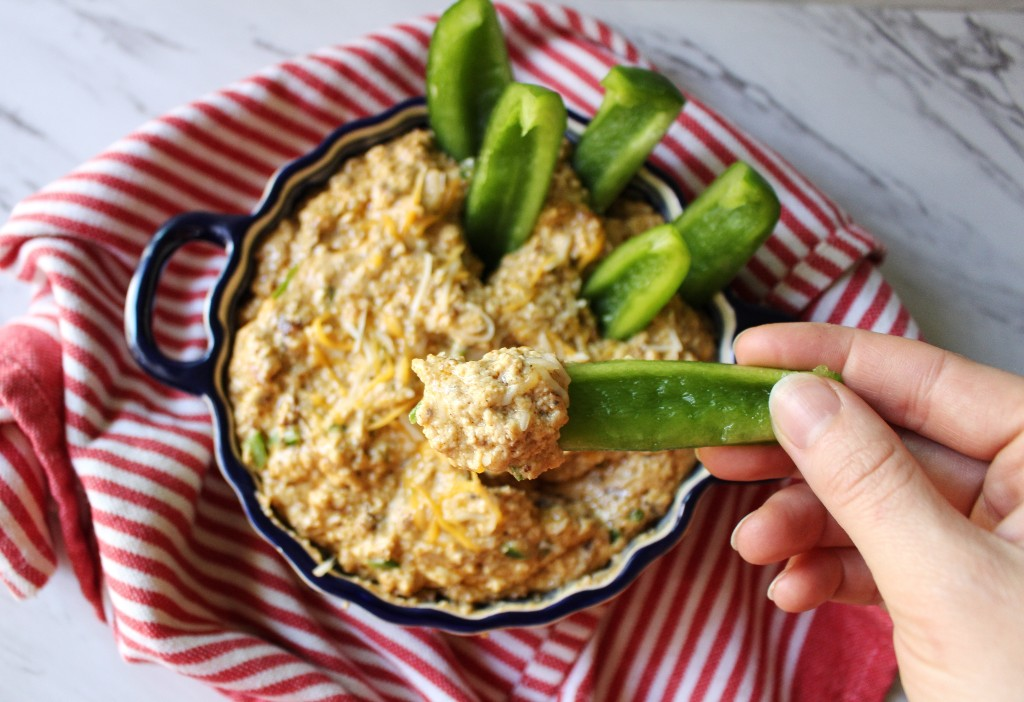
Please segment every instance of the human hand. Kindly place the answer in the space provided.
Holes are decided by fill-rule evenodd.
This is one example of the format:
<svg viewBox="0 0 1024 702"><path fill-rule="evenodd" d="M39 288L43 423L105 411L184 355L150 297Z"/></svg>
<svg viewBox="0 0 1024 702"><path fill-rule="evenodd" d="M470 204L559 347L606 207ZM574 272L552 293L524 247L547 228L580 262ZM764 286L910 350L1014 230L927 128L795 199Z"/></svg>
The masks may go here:
<svg viewBox="0 0 1024 702"><path fill-rule="evenodd" d="M701 448L700 458L713 474L731 480L794 479L736 526L732 543L746 561L757 564L789 561L769 589L769 596L784 611L805 611L829 600L857 604L884 603L893 619L895 648L904 687L910 699L1021 699L1024 694L1024 378L975 363L922 343L841 327L812 324L786 324L749 329L736 341L736 358L743 364L806 369L822 364L842 373L845 385L810 374L796 374L781 381L772 392L770 406L779 446Z"/></svg>

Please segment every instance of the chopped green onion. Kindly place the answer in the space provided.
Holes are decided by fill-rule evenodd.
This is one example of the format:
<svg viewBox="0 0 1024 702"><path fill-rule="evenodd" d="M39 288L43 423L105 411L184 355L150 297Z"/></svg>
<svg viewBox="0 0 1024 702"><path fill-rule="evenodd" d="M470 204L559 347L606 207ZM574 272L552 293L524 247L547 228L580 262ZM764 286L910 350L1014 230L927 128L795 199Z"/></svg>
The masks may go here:
<svg viewBox="0 0 1024 702"><path fill-rule="evenodd" d="M642 521L645 517L645 513L643 509L635 508L630 512L628 517L631 521L638 522Z"/></svg>
<svg viewBox="0 0 1024 702"><path fill-rule="evenodd" d="M272 299L278 299L283 295L296 272L298 266L292 266L287 272L283 280L272 293Z"/></svg>
<svg viewBox="0 0 1024 702"><path fill-rule="evenodd" d="M525 558L524 554L512 545L505 545L502 550L502 553L506 556L510 558L517 559L521 559Z"/></svg>
<svg viewBox="0 0 1024 702"><path fill-rule="evenodd" d="M372 567L379 570L390 570L399 568L400 564L396 560L390 559L373 559L367 562Z"/></svg>
<svg viewBox="0 0 1024 702"><path fill-rule="evenodd" d="M262 469L266 464L268 455L265 437L262 432L257 430L249 436L245 444L253 464L257 469Z"/></svg>

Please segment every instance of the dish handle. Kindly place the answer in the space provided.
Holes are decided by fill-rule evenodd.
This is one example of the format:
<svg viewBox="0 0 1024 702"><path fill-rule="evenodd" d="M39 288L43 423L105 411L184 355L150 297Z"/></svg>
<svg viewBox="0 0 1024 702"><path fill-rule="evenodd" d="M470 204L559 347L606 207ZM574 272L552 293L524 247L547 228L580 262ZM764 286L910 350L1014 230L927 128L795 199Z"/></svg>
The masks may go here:
<svg viewBox="0 0 1024 702"><path fill-rule="evenodd" d="M192 242L205 241L220 246L226 250L229 260L221 276L230 268L230 258L239 233L249 220L247 216L193 212L180 215L168 221L154 236L142 255L127 292L125 312L125 334L131 353L143 369L166 384L192 394L205 394L212 388L215 359L213 346L208 346L200 358L184 360L170 358L158 346L153 329L153 315L160 278L168 262L180 248ZM204 319L208 338L211 334L211 297L206 300Z"/></svg>

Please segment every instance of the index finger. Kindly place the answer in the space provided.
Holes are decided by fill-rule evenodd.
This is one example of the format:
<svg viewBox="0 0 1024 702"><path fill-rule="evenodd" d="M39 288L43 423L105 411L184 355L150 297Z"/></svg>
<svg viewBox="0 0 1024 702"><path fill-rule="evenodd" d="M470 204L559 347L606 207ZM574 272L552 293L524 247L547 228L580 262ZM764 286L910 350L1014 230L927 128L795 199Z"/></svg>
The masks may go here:
<svg viewBox="0 0 1024 702"><path fill-rule="evenodd" d="M818 323L769 324L749 329L737 338L735 349L738 362L749 365L771 366L803 370L823 364L842 374L843 382L861 397L890 424L906 428L971 457L988 461L1015 436L1024 432L1024 378L980 364L925 343L863 330Z"/></svg>

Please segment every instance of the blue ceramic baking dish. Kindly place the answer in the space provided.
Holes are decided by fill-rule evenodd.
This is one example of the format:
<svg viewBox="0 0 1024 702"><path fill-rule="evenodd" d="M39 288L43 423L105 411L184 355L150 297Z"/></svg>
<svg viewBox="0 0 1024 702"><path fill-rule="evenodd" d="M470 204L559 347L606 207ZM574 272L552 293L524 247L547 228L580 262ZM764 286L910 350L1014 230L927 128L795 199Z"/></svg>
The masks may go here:
<svg viewBox="0 0 1024 702"><path fill-rule="evenodd" d="M407 131L428 124L424 99L413 99L380 114L343 125L309 153L282 167L270 180L255 212L244 216L189 212L169 220L155 235L142 256L130 286L126 304L126 338L137 361L150 375L171 386L205 398L211 410L216 458L222 473L235 491L253 527L276 548L302 578L314 588L357 605L387 621L403 625L433 627L461 633L477 633L497 628L542 625L605 601L624 589L654 560L678 542L688 527L698 498L714 481L701 465L679 487L669 511L647 531L639 535L603 569L552 592L529 599L492 603L467 613L444 602L410 602L377 594L362 581L324 564L321 551L295 534L281 519L261 506L254 477L242 462L227 392L229 359L232 351L236 315L250 285L252 255L262 238L310 194L322 187L347 159ZM162 353L155 342L152 321L159 279L166 264L179 248L196 241L212 242L226 249L227 261L206 299L204 318L209 344L200 358L176 361ZM652 168L645 168L631 185L669 220L682 211L683 201L670 180ZM719 361L732 362L731 343L738 326L733 306L722 294L714 299L710 312L719 327ZM579 133L587 120L570 114L569 138Z"/></svg>

